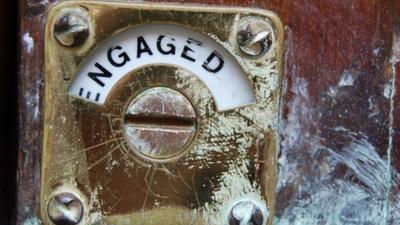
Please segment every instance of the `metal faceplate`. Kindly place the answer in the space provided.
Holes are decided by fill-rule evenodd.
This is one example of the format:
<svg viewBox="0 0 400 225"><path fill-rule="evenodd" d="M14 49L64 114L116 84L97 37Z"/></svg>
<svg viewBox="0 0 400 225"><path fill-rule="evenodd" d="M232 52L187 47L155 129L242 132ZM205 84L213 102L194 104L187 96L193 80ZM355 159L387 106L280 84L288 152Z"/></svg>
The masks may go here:
<svg viewBox="0 0 400 225"><path fill-rule="evenodd" d="M48 17L45 46L46 51L44 139L42 167L41 202L42 221L46 224L180 225L195 224L219 225L224 224L272 224L275 197L276 156L279 150L279 110L282 57L282 26L277 16L268 11L242 8L226 8L186 5L76 1L70 1L53 6Z"/></svg>

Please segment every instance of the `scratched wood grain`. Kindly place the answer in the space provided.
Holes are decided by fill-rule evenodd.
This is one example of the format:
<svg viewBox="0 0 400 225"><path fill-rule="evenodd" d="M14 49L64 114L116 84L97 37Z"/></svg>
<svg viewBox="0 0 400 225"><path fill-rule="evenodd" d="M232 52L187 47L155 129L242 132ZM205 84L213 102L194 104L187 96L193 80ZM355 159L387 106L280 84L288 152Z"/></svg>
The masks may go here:
<svg viewBox="0 0 400 225"><path fill-rule="evenodd" d="M400 87L399 74L399 25L400 5L398 0L381 1L377 0L318 0L264 0L192 0L191 3L252 7L273 10L282 20L285 27L285 68L284 111L282 153L285 157L297 160L296 181L277 189L277 216L284 215L285 209L302 194L301 190L309 180L322 175L326 172L315 168L311 162L322 168L325 158L324 154L316 156L312 153L320 148L340 155L350 139L366 140L390 168L391 164L400 171L400 123L399 92L391 93L392 87ZM50 3L46 0L19 0L20 25L19 44L20 49L18 74L19 124L17 211L17 224L39 224L39 202L42 137L42 110L43 72L43 37L47 11ZM345 166L339 167L329 173L340 178L349 168ZM398 192L394 186L393 197ZM354 182L361 182L355 175ZM387 224L396 224L393 219ZM184 3L189 1L174 1Z"/></svg>

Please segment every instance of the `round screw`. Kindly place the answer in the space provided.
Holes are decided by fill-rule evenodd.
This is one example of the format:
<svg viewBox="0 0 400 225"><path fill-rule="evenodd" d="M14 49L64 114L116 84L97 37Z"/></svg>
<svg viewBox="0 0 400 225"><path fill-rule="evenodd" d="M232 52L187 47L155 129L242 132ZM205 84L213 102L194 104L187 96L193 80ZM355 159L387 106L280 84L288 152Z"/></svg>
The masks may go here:
<svg viewBox="0 0 400 225"><path fill-rule="evenodd" d="M264 223L264 216L262 211L259 206L250 201L241 201L233 206L229 214L229 225L263 225Z"/></svg>
<svg viewBox="0 0 400 225"><path fill-rule="evenodd" d="M273 31L271 26L268 22L258 19L247 19L239 26L237 34L237 40L240 50L244 53L248 55L253 57L257 56L261 56L270 50L274 39L273 35Z"/></svg>
<svg viewBox="0 0 400 225"><path fill-rule="evenodd" d="M82 220L84 208L83 204L78 195L68 192L61 192L51 197L48 203L48 214L51 220L57 225L76 225Z"/></svg>
<svg viewBox="0 0 400 225"><path fill-rule="evenodd" d="M146 90L134 98L128 106L125 113L124 118L123 130L128 143L132 150L149 160L166 160L174 158L184 151L193 139L196 132L196 115L192 105L187 98L178 92L172 89L163 87L157 87Z"/></svg>
<svg viewBox="0 0 400 225"><path fill-rule="evenodd" d="M54 36L57 41L62 45L66 47L73 47L81 45L85 42L89 35L89 22L86 15L83 10L77 9L72 9L62 12L56 21L54 28Z"/></svg>

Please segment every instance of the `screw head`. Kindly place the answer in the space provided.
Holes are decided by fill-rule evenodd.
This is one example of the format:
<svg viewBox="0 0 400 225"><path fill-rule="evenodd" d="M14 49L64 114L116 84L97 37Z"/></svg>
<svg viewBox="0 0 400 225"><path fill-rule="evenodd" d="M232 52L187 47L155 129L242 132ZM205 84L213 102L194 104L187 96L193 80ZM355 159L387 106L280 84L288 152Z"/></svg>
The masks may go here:
<svg viewBox="0 0 400 225"><path fill-rule="evenodd" d="M172 89L163 87L157 87L148 89L138 95L131 101L126 110L124 117L123 130L128 143L132 150L148 160L167 160L172 159L181 154L191 142L195 135L196 131L196 115L192 105L187 98L180 93Z"/></svg>
<svg viewBox="0 0 400 225"><path fill-rule="evenodd" d="M237 35L237 42L241 51L249 56L255 57L264 55L266 53L270 50L274 40L273 30L270 24L266 21L261 20L251 18L253 19L246 19L239 25Z"/></svg>
<svg viewBox="0 0 400 225"><path fill-rule="evenodd" d="M75 47L80 45L84 43L87 39L89 35L89 22L87 18L87 14L83 10L77 9L73 9L62 12L57 19L54 26L54 36L57 41L62 45L66 47Z"/></svg>
<svg viewBox="0 0 400 225"><path fill-rule="evenodd" d="M229 214L228 222L229 220L229 225L263 225L264 223L264 218L263 211L254 203L250 201L241 201L233 206Z"/></svg>
<svg viewBox="0 0 400 225"><path fill-rule="evenodd" d="M48 214L51 220L57 225L76 225L81 221L83 216L84 208L83 204L80 198L76 194L68 192L62 192L56 194L49 199L47 210L48 210Z"/></svg>

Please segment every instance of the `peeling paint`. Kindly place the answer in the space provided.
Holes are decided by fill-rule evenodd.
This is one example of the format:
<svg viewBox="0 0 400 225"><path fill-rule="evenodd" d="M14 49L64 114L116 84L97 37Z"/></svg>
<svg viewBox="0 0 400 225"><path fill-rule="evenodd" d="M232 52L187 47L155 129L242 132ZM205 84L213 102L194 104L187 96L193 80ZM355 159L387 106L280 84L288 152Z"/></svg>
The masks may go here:
<svg viewBox="0 0 400 225"><path fill-rule="evenodd" d="M381 55L384 50L382 47L378 47L374 49L373 48L373 52L372 50L374 56L378 57L381 56Z"/></svg>
<svg viewBox="0 0 400 225"><path fill-rule="evenodd" d="M353 75L349 72L351 71L345 70L342 75L338 84L339 87L352 86L354 85L354 80Z"/></svg>
<svg viewBox="0 0 400 225"><path fill-rule="evenodd" d="M40 225L42 224L40 220L41 219L39 219L36 217L32 217L28 219L23 222L23 225Z"/></svg>
<svg viewBox="0 0 400 225"><path fill-rule="evenodd" d="M294 83L291 91L293 95L292 100L288 103L289 113L283 132L284 139L282 150L282 154L279 159L279 169L277 193L288 188L292 189L293 193L289 203L285 207L274 219L274 225L296 225L313 224L336 225L386 225L387 216L400 210L399 196L389 198L386 193L391 189L391 184L400 185L400 173L390 166L389 159L381 157L365 133L353 131L343 126L339 126L332 128L326 128L336 136L341 138L344 145L337 149L330 147L331 141L317 134L307 135L305 124L312 124L315 118L311 109L313 108L309 100L307 80L298 77L294 79ZM314 168L310 171L305 171L304 168ZM386 209L390 201L391 209ZM340 169L346 172L336 173ZM386 174L391 171L391 177Z"/></svg>
<svg viewBox="0 0 400 225"><path fill-rule="evenodd" d="M34 48L34 41L33 39L28 32L24 34L23 37L22 37L25 50L29 53L33 53L32 52Z"/></svg>
<svg viewBox="0 0 400 225"><path fill-rule="evenodd" d="M392 84L390 83L386 84L385 84L383 92L383 96L388 99L390 99L392 94Z"/></svg>
<svg viewBox="0 0 400 225"><path fill-rule="evenodd" d="M302 132L305 130L302 124L301 118L305 118L307 121L312 123L311 119L312 113L309 106L310 102L308 90L308 84L306 80L302 78L295 78L293 86L291 91L294 95L294 97L288 105L291 110L288 115L287 121L285 126L283 135L284 135L283 147L287 149L292 148L295 144L302 143L308 135Z"/></svg>
<svg viewBox="0 0 400 225"><path fill-rule="evenodd" d="M361 225L369 224L374 225L382 225L386 224L386 216L385 205L386 199L385 194L389 187L386 172L388 161L382 158L377 154L376 150L368 141L365 135L350 131L343 127L335 129L349 138L349 143L339 150L330 149L322 146L318 146L320 154L325 151L329 152L328 160L329 166L333 168L341 166L345 166L349 171L341 177L333 174L323 177L319 177L314 181L312 179L304 184L308 187L303 189L303 193L296 198L292 202L285 210L283 215L275 220L277 225L293 225L313 224L336 225L342 224ZM399 183L399 175L396 171L394 178L395 183ZM400 210L400 204L396 203L398 205L391 211ZM285 179L283 176L279 179Z"/></svg>
<svg viewBox="0 0 400 225"><path fill-rule="evenodd" d="M32 116L31 120L36 120L40 116L40 112L39 108L40 104L40 100L39 91L35 91L40 89L40 88L43 84L43 80L40 79L35 82L31 90L32 91L27 91L25 92L26 106L31 109L30 110L28 110L32 112L31 116Z"/></svg>

